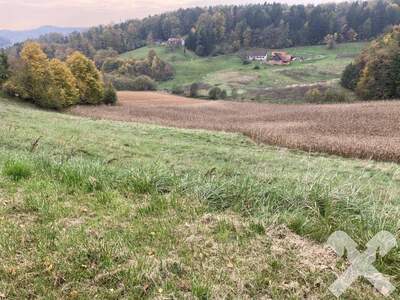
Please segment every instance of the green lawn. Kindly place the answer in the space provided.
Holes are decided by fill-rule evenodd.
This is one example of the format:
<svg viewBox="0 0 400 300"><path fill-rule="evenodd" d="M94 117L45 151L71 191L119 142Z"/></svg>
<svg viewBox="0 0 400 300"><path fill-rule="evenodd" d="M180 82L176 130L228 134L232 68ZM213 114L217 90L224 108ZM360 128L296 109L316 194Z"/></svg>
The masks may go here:
<svg viewBox="0 0 400 300"><path fill-rule="evenodd" d="M235 298L329 298L328 287L345 266L343 261L335 262L325 255L322 245L334 230L344 230L362 246L382 228L398 235L400 211L400 168L397 164L354 160L291 151L258 145L241 135L169 128L140 124L92 120L35 109L27 105L0 98L0 298L15 299L90 299L185 298L205 299L226 297ZM400 252L395 250L377 263L377 268L392 276L392 281L399 287ZM358 282L345 296L354 299L378 297L368 283ZM288 226L295 235L282 228L281 224Z"/></svg>
<svg viewBox="0 0 400 300"><path fill-rule="evenodd" d="M214 57L202 58L197 56L189 51L178 50L175 52L170 52L164 47L159 46L151 48L147 47L123 54L121 57L126 58L144 58L150 49L154 49L161 58L171 63L175 67L176 75L174 79L160 84L159 89L170 89L175 86L186 86L194 82L200 82L223 87L230 92L235 88L239 94L245 94L249 91L270 88L280 88L292 85L305 84L310 84L318 82L337 81L340 77L343 70L365 46L365 43L349 43L345 44L340 44L335 50L327 50L325 46L317 46L290 48L284 50L293 55L304 58L304 61L295 62L289 66L269 66L261 65L259 70L253 69L257 63L247 65L243 65L237 55L225 55Z"/></svg>

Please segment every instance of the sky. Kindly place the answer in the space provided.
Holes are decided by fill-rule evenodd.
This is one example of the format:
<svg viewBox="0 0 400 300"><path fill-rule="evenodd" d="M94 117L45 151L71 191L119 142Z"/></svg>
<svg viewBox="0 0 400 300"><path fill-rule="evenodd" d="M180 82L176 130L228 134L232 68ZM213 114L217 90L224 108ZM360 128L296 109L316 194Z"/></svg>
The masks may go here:
<svg viewBox="0 0 400 300"><path fill-rule="evenodd" d="M202 6L222 4L234 4L263 3L266 1L260 0L151 0L109 0L105 1L97 0L0 0L0 29L12 29L17 30L30 29L46 25L50 25L70 27L86 27L103 24L115 23L129 19L138 18L142 18L151 15L186 7ZM279 0L274 2L295 3L332 2L332 0Z"/></svg>

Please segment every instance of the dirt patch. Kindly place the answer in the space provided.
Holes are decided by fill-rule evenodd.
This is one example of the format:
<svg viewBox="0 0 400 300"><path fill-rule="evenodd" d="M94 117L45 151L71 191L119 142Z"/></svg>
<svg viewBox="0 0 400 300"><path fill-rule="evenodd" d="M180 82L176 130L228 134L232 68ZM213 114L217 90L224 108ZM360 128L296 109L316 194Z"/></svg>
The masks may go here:
<svg viewBox="0 0 400 300"><path fill-rule="evenodd" d="M318 70L315 70L307 68L303 68L303 69L280 70L278 72L290 78L298 81L302 81L306 78L318 78L322 81L324 79L335 78L339 75L335 72L331 72Z"/></svg>
<svg viewBox="0 0 400 300"><path fill-rule="evenodd" d="M252 299L282 299L286 298L301 299L321 299L329 296L328 288L345 266L337 267L339 259L332 250L309 240L300 237L293 233L284 226L275 226L268 228L263 232L254 232L251 225L253 221L246 220L236 214L227 212L223 214L207 214L192 223L188 223L177 228L175 235L181 237L181 248L185 249L187 259L184 267L187 271L199 274L202 281L212 283L211 299L229 298ZM169 257L174 257L176 261L183 262L176 253L170 253ZM366 288L359 285L354 285L355 290ZM373 297L373 289L369 295Z"/></svg>
<svg viewBox="0 0 400 300"><path fill-rule="evenodd" d="M225 82L232 85L244 85L249 84L259 79L259 75L243 73L233 71L231 72L223 72L215 74L215 78L214 81L216 81Z"/></svg>
<svg viewBox="0 0 400 300"><path fill-rule="evenodd" d="M156 93L124 92L120 94L120 104L116 106L79 106L72 109L71 113L87 117L125 121L131 121L149 123L186 128L194 128L243 133L260 142L308 151L325 152L350 157L400 162L400 102L394 101L388 101L348 104L312 105L286 105L197 100Z"/></svg>

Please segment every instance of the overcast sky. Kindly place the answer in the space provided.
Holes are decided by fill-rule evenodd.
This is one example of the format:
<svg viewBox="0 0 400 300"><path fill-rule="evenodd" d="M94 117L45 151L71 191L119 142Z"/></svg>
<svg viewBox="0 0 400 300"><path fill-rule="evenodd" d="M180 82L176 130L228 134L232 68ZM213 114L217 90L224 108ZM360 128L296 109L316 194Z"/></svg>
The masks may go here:
<svg viewBox="0 0 400 300"><path fill-rule="evenodd" d="M156 0L109 0L105 1L91 0L0 0L0 29L28 29L38 27L44 25L50 25L80 27L86 27L101 24L107 24L113 22L119 22L127 19L136 18L141 18L149 15L172 10L183 7L189 7L222 4L233 4L262 3L265 1L259 0ZM332 0L279 0L274 2L296 3L332 2Z"/></svg>

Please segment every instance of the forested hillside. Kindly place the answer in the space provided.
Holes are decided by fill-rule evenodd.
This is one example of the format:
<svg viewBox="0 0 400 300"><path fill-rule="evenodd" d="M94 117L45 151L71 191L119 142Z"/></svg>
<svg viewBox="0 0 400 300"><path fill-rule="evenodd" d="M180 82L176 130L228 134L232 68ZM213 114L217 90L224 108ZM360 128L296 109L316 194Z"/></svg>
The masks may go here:
<svg viewBox="0 0 400 300"><path fill-rule="evenodd" d="M400 96L400 53L400 26L395 26L392 30L371 43L356 59L352 64L348 65L343 73L341 82L343 86L356 92L360 98L369 100L374 99L398 99Z"/></svg>
<svg viewBox="0 0 400 300"><path fill-rule="evenodd" d="M84 33L74 33L66 37L56 34L48 35L41 38L42 43L49 44L46 51L48 55L62 58L70 49L79 50L89 57L93 57L98 50L111 48L120 53L135 49L149 43L166 40L171 37L179 36L185 37L187 47L202 56L233 52L243 47L255 47L278 48L322 43L327 35L336 33L335 37L340 42L359 40L368 40L379 35L392 25L400 23L400 7L398 1L390 1L378 0L378 1L315 5L296 5L290 6L283 4L262 4L238 6L218 6L206 8L199 8L181 9L177 11L149 17L142 20L130 20L119 24L94 27Z"/></svg>

